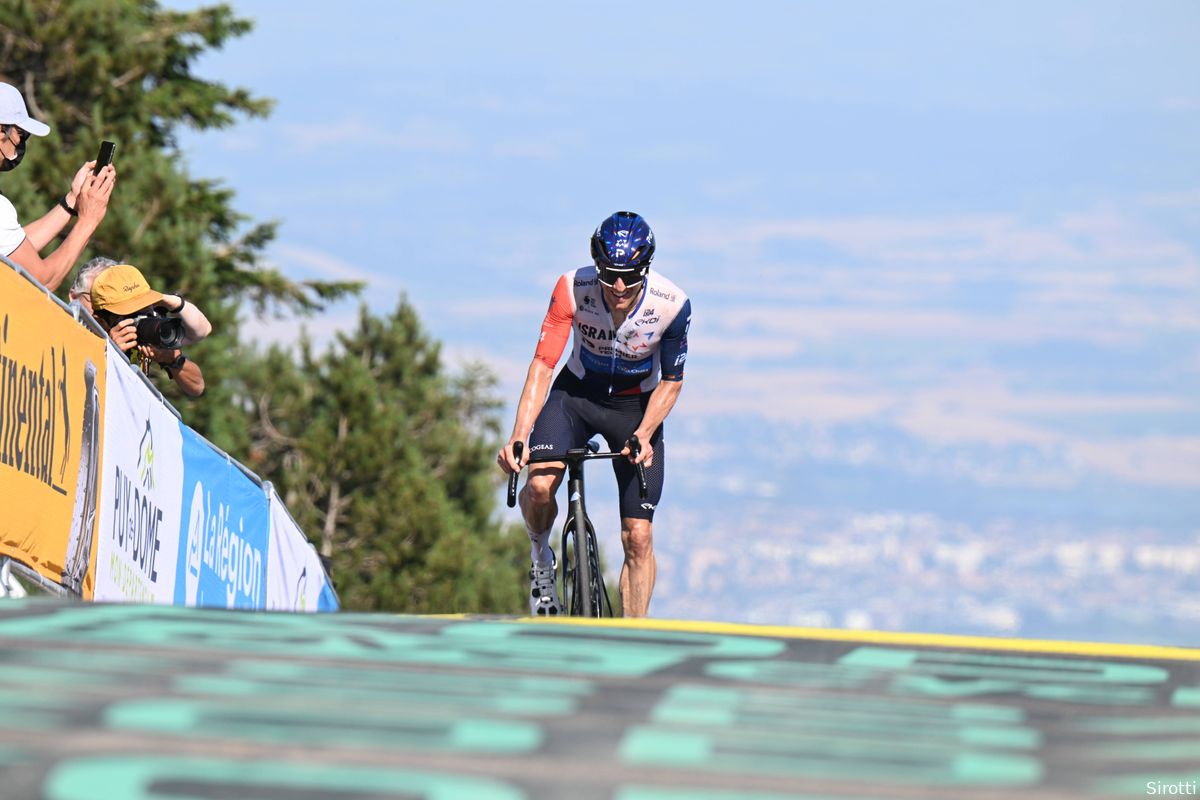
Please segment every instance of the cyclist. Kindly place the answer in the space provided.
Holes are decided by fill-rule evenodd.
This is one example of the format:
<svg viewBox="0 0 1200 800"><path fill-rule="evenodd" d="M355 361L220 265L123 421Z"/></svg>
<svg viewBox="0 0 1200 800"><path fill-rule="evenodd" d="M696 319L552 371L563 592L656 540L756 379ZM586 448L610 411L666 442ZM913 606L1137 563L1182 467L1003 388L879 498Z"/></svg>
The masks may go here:
<svg viewBox="0 0 1200 800"><path fill-rule="evenodd" d="M629 457L612 461L619 491L624 561L619 579L624 617L645 617L655 582L656 567L652 544L652 521L663 487L665 456L662 426L681 390L691 312L690 300L679 287L649 266L656 250L653 232L647 222L635 212L619 211L602 221L591 237L592 265L564 273L556 283L519 402L511 437L498 454L497 463L507 473L517 472L528 455L551 455L584 445L593 435L602 434L611 448ZM553 615L563 612L554 585L555 558L549 540L557 510L555 494L563 479L565 465L561 461L533 464L519 501L531 542L530 605L532 614ZM650 494L641 501L634 463L644 463ZM573 330L573 347L565 366L551 384L552 375ZM636 458L629 451L627 441L635 432L643 446ZM513 442L525 443L521 464L513 456Z"/></svg>

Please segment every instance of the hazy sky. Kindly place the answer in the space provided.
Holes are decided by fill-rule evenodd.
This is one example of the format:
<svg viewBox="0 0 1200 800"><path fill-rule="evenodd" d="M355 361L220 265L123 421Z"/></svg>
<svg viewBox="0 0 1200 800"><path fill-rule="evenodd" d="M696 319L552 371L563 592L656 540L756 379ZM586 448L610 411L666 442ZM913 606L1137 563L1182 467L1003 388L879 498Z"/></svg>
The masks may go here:
<svg viewBox="0 0 1200 800"><path fill-rule="evenodd" d="M1200 542L1200 4L1193 2L831 3L649 3L623 7L554 3L234 2L256 31L199 63L198 71L279 101L270 119L182 140L194 175L222 178L236 189L239 210L284 221L270 257L295 277L362 278L371 308L386 312L405 291L453 358L484 357L499 374L510 403L520 387L555 275L588 262L587 237L603 216L622 207L643 213L659 235L655 266L693 295L694 316L685 392L669 424L672 459L659 530L671 536L671 505L794 503L817 508L930 512L952 519L1009 519L1166 532ZM307 324L319 338L354 315L352 303ZM286 337L293 323L258 326L265 337Z"/></svg>

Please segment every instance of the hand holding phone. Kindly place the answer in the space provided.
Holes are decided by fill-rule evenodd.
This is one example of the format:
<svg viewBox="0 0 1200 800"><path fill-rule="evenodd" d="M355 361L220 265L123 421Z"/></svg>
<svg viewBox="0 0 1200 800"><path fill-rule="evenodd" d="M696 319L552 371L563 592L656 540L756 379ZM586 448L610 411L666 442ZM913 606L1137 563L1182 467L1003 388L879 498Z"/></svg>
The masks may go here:
<svg viewBox="0 0 1200 800"><path fill-rule="evenodd" d="M103 168L111 164L115 151L115 143L106 140L101 143L93 172L94 175L98 175Z"/></svg>

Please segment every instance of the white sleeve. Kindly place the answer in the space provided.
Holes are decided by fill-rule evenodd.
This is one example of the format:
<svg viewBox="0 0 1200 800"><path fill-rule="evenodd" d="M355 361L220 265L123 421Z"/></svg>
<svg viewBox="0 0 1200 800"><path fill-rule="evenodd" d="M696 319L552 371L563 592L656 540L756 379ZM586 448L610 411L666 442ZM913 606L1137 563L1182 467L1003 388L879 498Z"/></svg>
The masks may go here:
<svg viewBox="0 0 1200 800"><path fill-rule="evenodd" d="M27 236L18 221L16 210L10 201L0 194L0 255L9 256L19 247Z"/></svg>

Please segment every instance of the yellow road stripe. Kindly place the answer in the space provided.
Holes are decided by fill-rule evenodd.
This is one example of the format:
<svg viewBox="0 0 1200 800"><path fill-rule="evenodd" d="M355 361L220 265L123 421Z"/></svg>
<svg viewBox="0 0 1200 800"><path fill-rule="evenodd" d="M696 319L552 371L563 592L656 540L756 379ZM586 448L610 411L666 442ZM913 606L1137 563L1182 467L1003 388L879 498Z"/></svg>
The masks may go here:
<svg viewBox="0 0 1200 800"><path fill-rule="evenodd" d="M1200 661L1200 649L1152 645L1065 641L940 634L814 628L680 620L640 619L594 619L563 617L526 617L509 621L679 632L817 640L924 647L935 647L1077 655L1094 657Z"/></svg>

